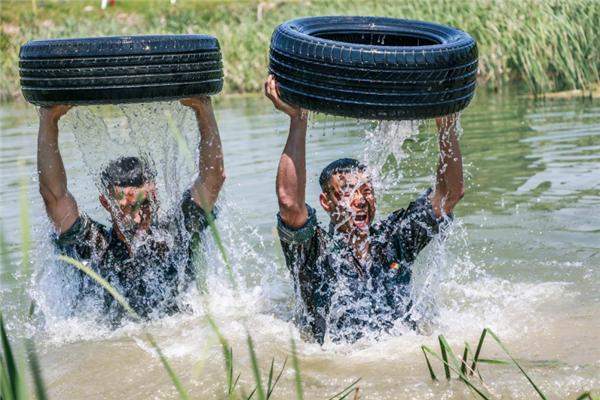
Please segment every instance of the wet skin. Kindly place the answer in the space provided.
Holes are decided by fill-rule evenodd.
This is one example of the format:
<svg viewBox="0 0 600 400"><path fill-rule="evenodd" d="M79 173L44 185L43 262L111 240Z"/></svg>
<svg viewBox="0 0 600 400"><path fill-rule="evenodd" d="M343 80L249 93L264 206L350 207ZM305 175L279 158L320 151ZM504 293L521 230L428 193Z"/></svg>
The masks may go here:
<svg viewBox="0 0 600 400"><path fill-rule="evenodd" d="M100 195L99 199L103 207L110 213L116 229L120 236L125 236L123 230L129 231L127 233L135 233L148 231L157 210L157 190L156 186L153 182L149 182L140 187L122 187L116 186L110 189L108 196Z"/></svg>
<svg viewBox="0 0 600 400"><path fill-rule="evenodd" d="M330 179L327 189L321 194L319 199L322 207L330 216L331 223L335 226L336 232L341 233L344 240L353 247L356 256L361 260L367 260L369 253L369 229L375 218L376 208L376 201L372 184L366 172L362 171L353 171L351 172L334 174Z"/></svg>
<svg viewBox="0 0 600 400"><path fill-rule="evenodd" d="M329 213L331 218L332 223L336 226L336 230L343 233L368 233L370 226L374 220L376 211L376 202L374 194L373 186L367 174L361 171L341 173L334 174L329 182L327 190L320 195L320 202L325 211Z"/></svg>

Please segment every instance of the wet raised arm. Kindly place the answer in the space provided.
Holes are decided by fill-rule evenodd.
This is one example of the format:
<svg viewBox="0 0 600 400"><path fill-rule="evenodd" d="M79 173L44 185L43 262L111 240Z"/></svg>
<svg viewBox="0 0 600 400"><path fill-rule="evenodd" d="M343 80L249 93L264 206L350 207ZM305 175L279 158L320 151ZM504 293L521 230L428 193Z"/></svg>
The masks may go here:
<svg viewBox="0 0 600 400"><path fill-rule="evenodd" d="M39 181L39 190L44 202L47 214L59 234L69 229L75 222L79 216L77 204L67 187L67 178L59 148L58 141L59 130L57 121L72 107L64 105L59 105L48 108L44 107L40 108L37 156L37 165Z"/></svg>
<svg viewBox="0 0 600 400"><path fill-rule="evenodd" d="M197 204L206 212L212 211L224 182L225 178L223 155L220 137L210 97L196 97L182 100L182 104L191 108L194 110L200 133L201 138L199 148L199 173L192 187L192 199Z"/></svg>
<svg viewBox="0 0 600 400"><path fill-rule="evenodd" d="M285 224L293 228L303 227L309 217L305 202L306 174L305 152L307 125L306 113L300 108L286 103L280 99L278 88L274 77L270 75L265 84L265 94L273 103L277 109L287 114L290 118L290 126L287 141L279 162L276 181L276 190L281 218Z"/></svg>
<svg viewBox="0 0 600 400"><path fill-rule="evenodd" d="M463 178L462 157L457 135L458 114L453 114L448 116L437 118L436 121L438 128L440 153L436 179L436 187L432 197L432 203L435 214L438 218L451 213L456 205L462 198L464 194L464 185Z"/></svg>

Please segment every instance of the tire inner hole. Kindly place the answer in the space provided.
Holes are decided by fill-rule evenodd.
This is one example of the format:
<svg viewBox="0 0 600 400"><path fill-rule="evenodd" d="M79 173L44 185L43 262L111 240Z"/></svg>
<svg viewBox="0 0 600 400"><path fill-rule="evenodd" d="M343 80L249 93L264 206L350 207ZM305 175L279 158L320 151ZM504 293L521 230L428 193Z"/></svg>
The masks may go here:
<svg viewBox="0 0 600 400"><path fill-rule="evenodd" d="M397 33L370 31L363 31L361 32L317 32L312 34L312 36L319 38L347 43L367 45L390 46L429 46L442 43L428 37L413 35L405 33Z"/></svg>

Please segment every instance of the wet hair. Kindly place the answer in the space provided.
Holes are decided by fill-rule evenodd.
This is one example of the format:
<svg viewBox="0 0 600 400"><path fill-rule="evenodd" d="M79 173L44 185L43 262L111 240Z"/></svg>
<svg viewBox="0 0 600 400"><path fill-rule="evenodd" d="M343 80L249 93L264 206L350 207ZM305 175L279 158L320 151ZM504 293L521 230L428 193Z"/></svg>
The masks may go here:
<svg viewBox="0 0 600 400"><path fill-rule="evenodd" d="M103 186L108 190L112 189L116 186L123 187L131 186L136 187L140 187L149 182L155 179L156 174L147 161L142 158L131 156L129 157L121 157L108 163L108 164L101 173L100 179Z"/></svg>
<svg viewBox="0 0 600 400"><path fill-rule="evenodd" d="M361 171L361 172L366 170L366 166L355 159L347 158L342 158L332 162L325 167L322 171L319 178L319 183L324 193L328 189L330 180L335 174L342 173L346 173L350 172Z"/></svg>

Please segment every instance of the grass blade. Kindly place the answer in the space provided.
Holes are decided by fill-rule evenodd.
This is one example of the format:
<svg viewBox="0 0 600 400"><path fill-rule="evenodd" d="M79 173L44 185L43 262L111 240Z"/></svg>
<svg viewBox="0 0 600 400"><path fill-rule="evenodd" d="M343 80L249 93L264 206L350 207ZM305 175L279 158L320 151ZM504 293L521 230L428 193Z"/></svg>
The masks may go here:
<svg viewBox="0 0 600 400"><path fill-rule="evenodd" d="M362 378L358 377L360 378L357 379L349 385L339 392L328 399L329 400L341 400L347 397L355 388L355 387Z"/></svg>
<svg viewBox="0 0 600 400"><path fill-rule="evenodd" d="M480 363L484 364L501 365L512 365L512 362L506 360L492 359L487 359L481 358L477 361Z"/></svg>
<svg viewBox="0 0 600 400"><path fill-rule="evenodd" d="M233 382L234 383L230 386L230 390L228 394L229 398L233 398L233 396L232 396L235 389L235 387L236 387L241 375L239 372L236 378Z"/></svg>
<svg viewBox="0 0 600 400"><path fill-rule="evenodd" d="M7 372L6 364L2 358L0 358L0 398L4 400L4 399L9 400L14 400L13 393L13 389L9 378Z"/></svg>
<svg viewBox="0 0 600 400"><path fill-rule="evenodd" d="M429 372L432 380L436 381L437 379L437 378L434 372L431 364L426 352L424 348L426 346L421 346L421 349L424 355Z"/></svg>
<svg viewBox="0 0 600 400"><path fill-rule="evenodd" d="M226 357L227 380L227 394L230 398L235 390L235 386L240 376L239 373L235 381L233 379L233 372L234 374L233 365L233 350L230 346L228 357Z"/></svg>
<svg viewBox="0 0 600 400"><path fill-rule="evenodd" d="M146 333L146 337L154 349L157 353L164 368L167 372L178 392L181 399L185 400L189 400L189 396L187 392L184 388L175 372L162 352L162 351L150 333Z"/></svg>
<svg viewBox="0 0 600 400"><path fill-rule="evenodd" d="M444 340L442 335L438 335L438 339L441 351L443 362L444 360L444 367L445 375L447 380L450 380L451 378L450 370L448 364L448 360L446 348L444 344Z"/></svg>
<svg viewBox="0 0 600 400"><path fill-rule="evenodd" d="M475 352L471 366L471 372L470 370L471 376L475 370L483 344L487 332L487 328L486 328L484 329L483 329L482 333L479 339L478 345Z"/></svg>
<svg viewBox="0 0 600 400"><path fill-rule="evenodd" d="M440 336L440 340L442 344L453 363L456 369L456 370L461 369L462 371L462 364L461 362L454 353L452 349L445 339L441 334ZM461 373L459 373L459 378L462 380L467 380L468 378L467 376ZM469 369L468 368L465 363L465 368Z"/></svg>
<svg viewBox="0 0 600 400"><path fill-rule="evenodd" d="M247 338L247 343L251 359L252 367L253 372L256 384L256 390L259 400L266 400L265 392L262 384L258 362L255 351L252 339L248 333Z"/></svg>
<svg viewBox="0 0 600 400"><path fill-rule="evenodd" d="M558 360L535 360L521 359L517 358L516 360L521 366L533 368L545 368L560 367L565 365ZM483 364L502 365L513 365L513 362L509 359L495 359L480 358L477 362Z"/></svg>
<svg viewBox="0 0 600 400"><path fill-rule="evenodd" d="M467 367L468 349L468 345L469 344L465 343L465 346L462 359L461 362L461 372L464 376L465 375L467 371Z"/></svg>
<svg viewBox="0 0 600 400"><path fill-rule="evenodd" d="M16 362L12 348L7 336L4 324L2 313L0 313L0 338L3 354L3 371L6 370L6 375L7 383L6 387L3 385L1 393L4 395L9 396L16 400L21 398L25 393L21 393L22 383L20 375L18 371Z"/></svg>
<svg viewBox="0 0 600 400"><path fill-rule="evenodd" d="M231 347L226 339L222 334L216 323L209 312L207 310L206 317L210 327L216 335L221 345L223 356L225 364L225 368L227 379L227 394L228 398L232 398L236 386L239 379L240 375L238 375L234 382L233 377L233 373L234 369L233 360L233 352ZM206 309L208 310L208 305L206 305Z"/></svg>
<svg viewBox="0 0 600 400"><path fill-rule="evenodd" d="M9 255L9 248L7 242L6 242L2 224L0 224L0 259L2 262L2 267L0 270L1 271L5 269L8 270L10 265L12 264Z"/></svg>
<svg viewBox="0 0 600 400"><path fill-rule="evenodd" d="M445 361L436 353L426 346L422 346L423 350L425 351L446 365L460 376L461 375L460 370L449 364ZM472 389L480 396L485 400L491 400L491 397L478 388L466 378L461 379L468 387Z"/></svg>
<svg viewBox="0 0 600 400"><path fill-rule="evenodd" d="M256 392L256 387L255 387L250 394L250 395L247 396L244 394L241 396L247 400L253 399L252 398Z"/></svg>
<svg viewBox="0 0 600 400"><path fill-rule="evenodd" d="M359 388L357 387L358 388L354 388L349 391L341 397L340 396L339 400L343 400L347 398L350 394L354 392L355 393L354 400L358 400L359 398Z"/></svg>
<svg viewBox="0 0 600 400"><path fill-rule="evenodd" d="M292 335L291 339L292 363L295 373L295 377L296 399L299 400L303 400L303 391L301 374L298 357L297 356L297 350L295 341Z"/></svg>
<svg viewBox="0 0 600 400"><path fill-rule="evenodd" d="M268 379L267 388L267 400L271 391L271 385L273 376L274 364L274 358L272 358L271 364L270 366Z"/></svg>
<svg viewBox="0 0 600 400"><path fill-rule="evenodd" d="M467 366L467 368L466 368L469 374L472 375L476 372L477 372L477 375L480 381L483 383L483 379L478 369L474 371L472 370ZM465 345L467 349L470 354L475 354L469 345L468 342L465 342Z"/></svg>
<svg viewBox="0 0 600 400"><path fill-rule="evenodd" d="M35 343L30 339L25 340L25 346L27 351L29 360L29 364L32 376L37 399L38 400L47 400L48 397L43 379L35 345Z"/></svg>
<svg viewBox="0 0 600 400"><path fill-rule="evenodd" d="M284 360L283 364L279 373L275 379L275 380L272 386L268 392L267 394L267 398L270 398L271 395L278 383L285 369L285 367L287 363L288 358L286 357Z"/></svg>
<svg viewBox="0 0 600 400"><path fill-rule="evenodd" d="M518 368L530 383L539 395L543 400L547 400L547 398L540 389L533 381L530 377L516 360L510 353L494 332L486 328L488 332L501 348L509 357L512 361Z"/></svg>
<svg viewBox="0 0 600 400"><path fill-rule="evenodd" d="M137 314L129 305L125 298L104 279L94 271L90 268L74 258L63 255L59 255L58 259L71 265L83 272L95 281L111 294L111 295L135 320L139 321L141 319Z"/></svg>
<svg viewBox="0 0 600 400"><path fill-rule="evenodd" d="M219 232L214 222L214 218L211 213L207 213L207 221L213 238L225 265L229 281L234 289L237 289L237 282L234 275L232 267L229 260ZM178 145L182 150L187 162L191 167L195 167L193 153L189 147L182 133L170 112L166 112L165 115L169 129L169 130L175 139ZM198 191L201 204L206 205L202 208L208 209L206 200L200 191Z"/></svg>

